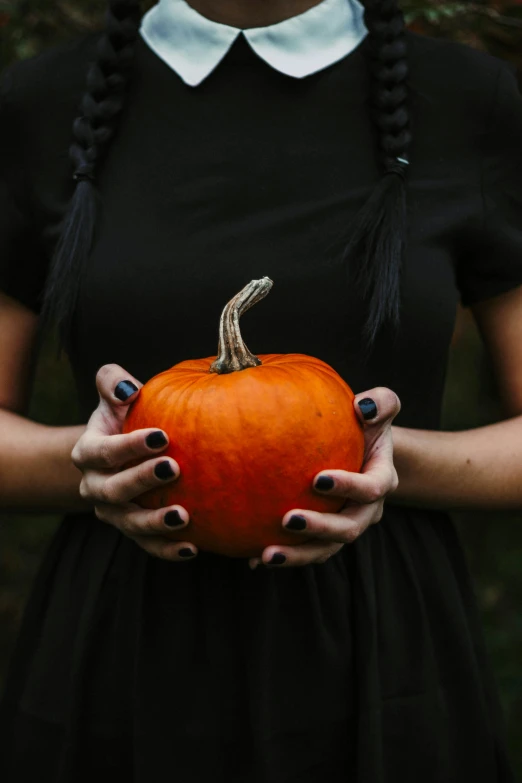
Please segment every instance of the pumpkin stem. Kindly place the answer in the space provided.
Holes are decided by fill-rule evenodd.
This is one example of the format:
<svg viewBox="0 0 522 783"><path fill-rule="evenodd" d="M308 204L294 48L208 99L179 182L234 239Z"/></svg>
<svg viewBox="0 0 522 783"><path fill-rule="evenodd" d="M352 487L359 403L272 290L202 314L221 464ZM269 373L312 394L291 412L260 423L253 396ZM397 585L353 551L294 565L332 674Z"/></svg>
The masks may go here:
<svg viewBox="0 0 522 783"><path fill-rule="evenodd" d="M257 280L253 280L229 301L222 313L220 321L218 355L208 370L220 374L225 374L260 365L261 361L249 351L242 338L239 326L239 319L243 313L267 295L273 285L273 281L267 277Z"/></svg>

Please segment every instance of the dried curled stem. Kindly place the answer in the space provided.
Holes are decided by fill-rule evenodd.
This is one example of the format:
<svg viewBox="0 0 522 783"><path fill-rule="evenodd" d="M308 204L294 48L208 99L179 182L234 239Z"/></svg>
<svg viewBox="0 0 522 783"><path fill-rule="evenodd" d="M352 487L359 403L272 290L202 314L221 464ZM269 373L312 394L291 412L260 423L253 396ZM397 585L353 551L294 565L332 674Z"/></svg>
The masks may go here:
<svg viewBox="0 0 522 783"><path fill-rule="evenodd" d="M237 294L228 303L223 310L220 321L219 335L218 356L211 366L209 371L221 374L225 374L260 365L260 360L249 351L242 338L239 325L239 320L242 314L255 304L266 296L273 286L273 281L267 277L257 280L253 280L249 283Z"/></svg>

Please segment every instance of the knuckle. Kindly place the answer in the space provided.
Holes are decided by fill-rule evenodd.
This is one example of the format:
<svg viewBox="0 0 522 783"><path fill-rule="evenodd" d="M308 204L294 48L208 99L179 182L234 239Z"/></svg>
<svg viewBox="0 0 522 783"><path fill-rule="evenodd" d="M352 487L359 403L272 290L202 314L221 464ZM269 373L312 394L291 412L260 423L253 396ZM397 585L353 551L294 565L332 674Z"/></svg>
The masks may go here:
<svg viewBox="0 0 522 783"><path fill-rule="evenodd" d="M352 544L359 536L359 528L355 525L351 525L344 531L343 538L344 543Z"/></svg>
<svg viewBox="0 0 522 783"><path fill-rule="evenodd" d="M85 500L91 500L91 494L88 485L87 481L84 476L80 481L79 488L79 493L81 498Z"/></svg>
<svg viewBox="0 0 522 783"><path fill-rule="evenodd" d="M137 430L123 435L128 452L131 459L143 459L144 454L149 454L149 451L145 444L145 440L142 430Z"/></svg>
<svg viewBox="0 0 522 783"><path fill-rule="evenodd" d="M140 521L135 523L136 528L138 533L153 534L157 534L164 531L165 529L161 522L157 520L155 513L150 513L140 519Z"/></svg>
<svg viewBox="0 0 522 783"><path fill-rule="evenodd" d="M383 483L379 481L374 481L368 488L366 495L368 504L377 503L387 492L387 488L385 488Z"/></svg>
<svg viewBox="0 0 522 783"><path fill-rule="evenodd" d="M390 482L390 487L389 492L393 492L397 489L399 484L399 480L397 472L394 468L391 473Z"/></svg>
<svg viewBox="0 0 522 783"><path fill-rule="evenodd" d="M387 387L379 387L379 394L382 395L383 403L386 409L387 415L392 418L393 418L400 412L401 406L400 400L398 396L394 391Z"/></svg>
<svg viewBox="0 0 522 783"><path fill-rule="evenodd" d="M96 374L96 380L97 384L102 384L113 372L116 366L115 364L108 363L110 364L105 364L101 366L98 370Z"/></svg>
<svg viewBox="0 0 522 783"><path fill-rule="evenodd" d="M373 523L377 523L380 522L383 516L384 512L384 501L381 501L378 505L375 511L373 518Z"/></svg>
<svg viewBox="0 0 522 783"><path fill-rule="evenodd" d="M140 542L140 546L152 557L156 559L161 559L159 560L166 559L161 556L157 550L157 548L152 548L148 546L147 546Z"/></svg>
<svg viewBox="0 0 522 783"><path fill-rule="evenodd" d="M95 515L100 521L107 522L109 521L105 510L101 507L95 504L94 509L94 513Z"/></svg>
<svg viewBox="0 0 522 783"><path fill-rule="evenodd" d="M154 465L150 465L150 461L140 464L137 468L135 476L135 481L137 485L138 491L142 489L148 489L156 485L159 480L154 476Z"/></svg>
<svg viewBox="0 0 522 783"><path fill-rule="evenodd" d="M95 384L100 396L104 396L104 390L108 387L109 383L109 379L112 373L111 365L107 364L99 368L96 374L95 380Z"/></svg>
<svg viewBox="0 0 522 783"><path fill-rule="evenodd" d="M319 536L327 534L329 532L329 528L327 524L321 514L313 520L313 533ZM311 528L311 525L307 525L308 528Z"/></svg>
<svg viewBox="0 0 522 783"><path fill-rule="evenodd" d="M161 541L157 543L157 549L158 557L165 560L176 560L181 559L178 554L177 550L173 548L173 543L169 541Z"/></svg>
<svg viewBox="0 0 522 783"><path fill-rule="evenodd" d="M157 551L157 544L153 544L146 539L142 539L138 537L134 537L133 539L137 545L145 551L152 557L160 559Z"/></svg>
<svg viewBox="0 0 522 783"><path fill-rule="evenodd" d="M319 564L323 564L327 562L331 555L329 554L321 554L316 560L317 563Z"/></svg>
<svg viewBox="0 0 522 783"><path fill-rule="evenodd" d="M98 492L98 499L102 502L110 505L117 504L119 500L116 487L108 480L103 483Z"/></svg>
<svg viewBox="0 0 522 783"><path fill-rule="evenodd" d="M98 459L101 464L106 468L110 468L115 467L115 461L111 443L109 439L110 435L102 439L99 446L98 455Z"/></svg>
<svg viewBox="0 0 522 783"><path fill-rule="evenodd" d="M321 553L317 559L318 564L323 564L327 562L332 556L335 553L340 549L339 545L335 545L335 546L328 549Z"/></svg>
<svg viewBox="0 0 522 783"><path fill-rule="evenodd" d="M75 467L80 468L83 461L83 457L82 448L79 440L73 448L71 452L71 460L75 466Z"/></svg>

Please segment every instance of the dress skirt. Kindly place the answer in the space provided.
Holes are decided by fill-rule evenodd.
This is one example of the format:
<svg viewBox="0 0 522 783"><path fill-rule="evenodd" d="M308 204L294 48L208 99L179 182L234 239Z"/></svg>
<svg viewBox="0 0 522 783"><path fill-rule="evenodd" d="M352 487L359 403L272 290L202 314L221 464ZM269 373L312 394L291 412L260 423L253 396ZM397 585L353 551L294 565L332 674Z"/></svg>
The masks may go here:
<svg viewBox="0 0 522 783"><path fill-rule="evenodd" d="M505 730L494 678L485 648L473 587L454 524L445 513L388 506L382 521L324 563L292 568L250 570L247 559L231 559L202 551L191 563L172 563L152 557L131 540L90 514L67 515L51 541L28 602L1 705L2 783L78 783L119 779L132 783L305 783L506 783L515 780L506 755Z"/></svg>

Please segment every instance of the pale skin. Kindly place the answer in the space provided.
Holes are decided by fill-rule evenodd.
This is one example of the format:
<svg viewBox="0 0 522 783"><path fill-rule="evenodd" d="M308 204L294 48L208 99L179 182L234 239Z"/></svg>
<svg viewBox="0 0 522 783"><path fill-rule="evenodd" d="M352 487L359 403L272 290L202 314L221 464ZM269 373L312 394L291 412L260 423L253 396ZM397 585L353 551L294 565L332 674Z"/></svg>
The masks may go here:
<svg viewBox="0 0 522 783"><path fill-rule="evenodd" d="M299 544L300 532L295 532L296 547L269 546L262 552L261 561L271 569L325 562L340 549L356 540L369 526L381 520L384 501L436 508L521 508L522 499L522 286L512 291L477 305L473 312L492 355L508 419L486 427L451 433L415 430L391 425L399 405L395 394L389 389L372 389L357 395L355 409L360 416L357 401L370 397L377 403L378 415L365 425L366 451L365 465L360 475L335 469L322 471L315 478L326 475L337 480L332 493L346 499L346 507L338 514L322 514L304 509L291 509L280 522L284 525L294 513L306 518L308 534L315 533L315 541ZM1 504L4 508L70 511L94 509L99 519L115 526L153 556L179 562L181 549L198 550L189 542L178 542L169 537L170 530L162 521L167 510L177 510L185 525L190 521L186 510L178 505L152 512L138 508L132 501L146 489L163 483L153 474L163 449L149 449L144 441L154 428L121 435L121 423L128 405L138 393L142 383L117 365L104 365L95 377L101 401L86 426L52 427L40 425L24 417L29 388L29 367L36 336L37 316L15 300L0 293L0 462ZM139 389L124 402L114 397L114 389L121 380L132 380ZM283 565L267 565L276 552L286 556ZM174 475L165 481L175 481L181 472L178 464L169 458ZM124 469L125 462L137 457L144 458L140 466ZM249 566L254 567L260 558L251 558Z"/></svg>
<svg viewBox="0 0 522 783"><path fill-rule="evenodd" d="M280 522L284 526L294 514L306 519L306 535L314 534L314 541L301 544L303 532L295 532L295 547L270 546L249 562L252 568L260 561L269 568L285 568L325 562L343 547L352 543L382 517L384 501L439 509L464 508L514 509L522 507L522 287L474 306L472 311L494 363L506 419L491 426L453 433L416 430L392 425L400 404L390 389L373 389L358 394L354 403L357 416L361 417L358 401L371 397L377 405L377 416L365 423L366 461L361 474L347 473L332 466L316 476L331 476L336 484L329 492L345 500L345 506L339 514L322 514L305 509L291 509ZM141 509L132 501L146 489L178 478L181 468L169 457L174 476L160 480L153 472L165 447L151 450L144 441L154 428L121 435L121 425L126 409L143 384L118 365L104 365L95 379L101 401L86 425L67 427L48 427L32 421L24 415L30 391L31 368L36 342L37 316L18 302L0 293L0 506L6 509L56 511L94 510L99 519L118 528L151 555L172 561L181 561L180 550L189 549L197 556L197 549L189 542L174 541L163 519L167 510L177 510L186 527L189 513L178 505L152 512ZM270 25L316 6L320 0L191 0L190 5L210 19L242 28ZM113 395L118 382L132 380L139 389L124 402ZM277 552L286 558L282 565L267 565ZM138 467L125 468L125 464L138 456L144 460Z"/></svg>

